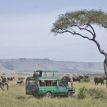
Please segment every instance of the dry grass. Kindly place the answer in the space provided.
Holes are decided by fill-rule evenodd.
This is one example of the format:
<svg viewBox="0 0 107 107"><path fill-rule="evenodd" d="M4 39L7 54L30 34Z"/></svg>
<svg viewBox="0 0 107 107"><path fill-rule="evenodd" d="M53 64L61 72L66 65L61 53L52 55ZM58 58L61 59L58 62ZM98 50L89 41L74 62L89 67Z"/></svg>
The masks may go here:
<svg viewBox="0 0 107 107"><path fill-rule="evenodd" d="M74 83L74 87L76 88L76 92L74 96L70 98L53 98L51 99L47 98L43 98L37 99L31 96L29 96L25 95L25 86L23 85L16 85L16 83L15 82L11 82L10 85L10 87L8 91L4 91L3 93L0 89L0 107L107 107L107 103L106 101L107 99L94 99L90 97L83 100L78 99L77 96L77 95L79 88L83 87L90 88L98 88L103 90L106 91L106 87L101 85L95 86L92 82L90 83Z"/></svg>

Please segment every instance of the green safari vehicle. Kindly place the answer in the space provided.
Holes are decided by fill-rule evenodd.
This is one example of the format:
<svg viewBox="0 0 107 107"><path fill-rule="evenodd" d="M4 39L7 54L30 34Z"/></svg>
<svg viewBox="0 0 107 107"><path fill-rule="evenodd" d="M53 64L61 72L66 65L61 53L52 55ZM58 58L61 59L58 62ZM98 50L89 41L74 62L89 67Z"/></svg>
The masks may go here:
<svg viewBox="0 0 107 107"><path fill-rule="evenodd" d="M70 86L65 86L61 80L62 79L60 79L56 77L41 77L43 76L36 78L32 77L28 77L26 80L26 94L28 95L32 95L37 97L44 96L50 97L59 95L62 96L62 95L65 96L71 96L74 92L75 94L75 90L73 86L69 87Z"/></svg>

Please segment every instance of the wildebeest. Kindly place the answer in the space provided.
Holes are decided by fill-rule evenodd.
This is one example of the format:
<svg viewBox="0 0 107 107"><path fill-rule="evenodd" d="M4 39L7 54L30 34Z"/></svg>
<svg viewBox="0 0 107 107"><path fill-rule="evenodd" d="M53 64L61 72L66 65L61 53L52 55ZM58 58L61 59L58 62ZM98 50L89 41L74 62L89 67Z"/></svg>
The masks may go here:
<svg viewBox="0 0 107 107"><path fill-rule="evenodd" d="M102 86L104 83L104 79L106 78L102 77L94 77L95 86L96 85L98 85L100 83Z"/></svg>
<svg viewBox="0 0 107 107"><path fill-rule="evenodd" d="M2 80L1 76L0 78L0 87L3 92L4 90Z"/></svg>
<svg viewBox="0 0 107 107"><path fill-rule="evenodd" d="M0 87L2 90L3 91L4 91L4 87L5 85L8 91L8 82L6 77L2 76L0 78Z"/></svg>
<svg viewBox="0 0 107 107"><path fill-rule="evenodd" d="M21 80L16 82L18 83L16 84L20 84L24 83L23 80Z"/></svg>
<svg viewBox="0 0 107 107"><path fill-rule="evenodd" d="M80 76L76 76L72 78L74 83L75 82L77 81L80 82L80 78L81 80Z"/></svg>
<svg viewBox="0 0 107 107"><path fill-rule="evenodd" d="M71 78L68 76L63 76L62 79L63 84L67 86L68 86L68 82L72 83L70 84L73 85L73 82L72 78Z"/></svg>
<svg viewBox="0 0 107 107"><path fill-rule="evenodd" d="M80 75L78 76L73 76L73 81L76 82L76 81L80 82L81 80L85 80L89 79L89 76L87 75Z"/></svg>
<svg viewBox="0 0 107 107"><path fill-rule="evenodd" d="M18 84L23 84L24 82L24 77L18 77L17 85Z"/></svg>
<svg viewBox="0 0 107 107"><path fill-rule="evenodd" d="M7 77L7 80L11 81L15 79L14 77Z"/></svg>

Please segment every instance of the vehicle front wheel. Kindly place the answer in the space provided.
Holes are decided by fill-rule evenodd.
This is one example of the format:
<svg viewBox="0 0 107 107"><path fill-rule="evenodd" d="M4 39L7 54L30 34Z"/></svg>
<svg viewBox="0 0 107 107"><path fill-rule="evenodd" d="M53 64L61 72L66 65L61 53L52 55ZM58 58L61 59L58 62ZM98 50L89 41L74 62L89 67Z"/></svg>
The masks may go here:
<svg viewBox="0 0 107 107"><path fill-rule="evenodd" d="M51 92L47 92L45 95L45 97L50 98L52 98L52 93Z"/></svg>
<svg viewBox="0 0 107 107"><path fill-rule="evenodd" d="M72 95L73 94L69 91L68 90L67 97L71 97Z"/></svg>

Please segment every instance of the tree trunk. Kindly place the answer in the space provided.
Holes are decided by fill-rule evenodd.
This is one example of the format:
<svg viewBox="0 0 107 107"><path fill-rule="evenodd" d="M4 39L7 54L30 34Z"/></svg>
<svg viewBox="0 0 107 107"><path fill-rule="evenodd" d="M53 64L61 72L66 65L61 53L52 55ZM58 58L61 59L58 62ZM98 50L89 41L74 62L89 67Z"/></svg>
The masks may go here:
<svg viewBox="0 0 107 107"><path fill-rule="evenodd" d="M106 78L106 89L107 87L107 56L105 56L104 65L104 70Z"/></svg>

